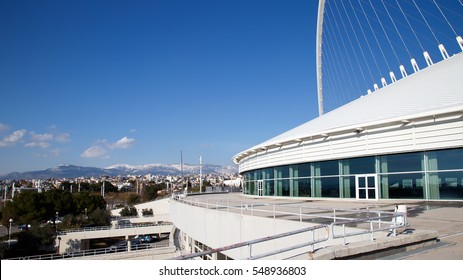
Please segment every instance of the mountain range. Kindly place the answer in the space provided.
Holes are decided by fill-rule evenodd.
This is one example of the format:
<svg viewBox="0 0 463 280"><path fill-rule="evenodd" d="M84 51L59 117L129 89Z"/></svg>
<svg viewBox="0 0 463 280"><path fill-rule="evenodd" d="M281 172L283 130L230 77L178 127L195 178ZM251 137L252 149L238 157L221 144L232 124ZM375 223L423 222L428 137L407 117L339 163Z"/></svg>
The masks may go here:
<svg viewBox="0 0 463 280"><path fill-rule="evenodd" d="M105 168L91 167L85 167L73 165L60 165L56 167L43 170L23 172L13 172L0 176L0 180L18 180L23 179L27 180L34 179L45 179L54 178L58 179L65 178L92 177L97 177L106 175L111 176L144 175L148 174L159 175L182 175L182 166L179 164L150 164L134 166L123 164L117 164ZM223 174L238 173L238 167L233 165L229 166L225 166L206 164L202 164L202 174ZM183 164L183 173L184 175L200 173L200 165L193 165Z"/></svg>

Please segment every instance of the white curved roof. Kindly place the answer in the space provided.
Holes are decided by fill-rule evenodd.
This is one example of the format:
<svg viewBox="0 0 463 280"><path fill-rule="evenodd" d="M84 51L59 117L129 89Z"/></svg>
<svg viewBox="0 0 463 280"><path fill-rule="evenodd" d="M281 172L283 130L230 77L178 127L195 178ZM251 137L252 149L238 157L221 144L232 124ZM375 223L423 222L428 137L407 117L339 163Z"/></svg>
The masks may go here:
<svg viewBox="0 0 463 280"><path fill-rule="evenodd" d="M253 147L235 156L233 160L237 161L239 157L243 157L247 151L253 151L257 149L262 149L316 136L325 135L339 131L385 124L396 121L407 120L426 116L442 114L456 111L463 113L463 52L448 59L435 64L385 87L314 119Z"/></svg>

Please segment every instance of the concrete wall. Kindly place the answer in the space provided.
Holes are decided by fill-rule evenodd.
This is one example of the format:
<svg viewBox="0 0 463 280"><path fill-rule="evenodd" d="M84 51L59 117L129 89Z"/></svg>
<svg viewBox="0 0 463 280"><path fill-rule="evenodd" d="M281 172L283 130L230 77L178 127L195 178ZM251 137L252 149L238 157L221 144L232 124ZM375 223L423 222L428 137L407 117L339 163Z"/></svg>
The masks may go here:
<svg viewBox="0 0 463 280"><path fill-rule="evenodd" d="M229 212L203 208L184 204L180 202L172 200L170 204L171 206L171 218L176 227L193 239L198 241L212 248L217 248L255 239L309 227L315 224L304 223L293 221L269 218L252 216ZM312 240L312 233L306 233L300 234L255 245L253 245L252 250L253 255L264 253L273 250L310 241ZM311 249L307 247L289 252L278 254L265 259L284 259L300 255L295 258L308 259L307 252ZM245 259L249 257L249 247L244 247L240 249L235 249L223 252L226 255L234 259ZM327 233L324 229L316 230L315 239L323 238ZM315 247L316 248L330 244L339 244L343 240L336 239ZM355 239L364 239L369 237L363 236Z"/></svg>
<svg viewBox="0 0 463 280"><path fill-rule="evenodd" d="M59 245L59 252L60 254L64 253L72 248L79 250L80 249L89 249L85 248L86 240L93 239L102 238L121 237L125 237L148 234L152 235L157 234L168 233L172 231L173 225L159 225L161 226L139 227L130 228L114 229L106 230L92 231L70 232L64 235L58 236L62 239L55 241L60 243L57 246Z"/></svg>

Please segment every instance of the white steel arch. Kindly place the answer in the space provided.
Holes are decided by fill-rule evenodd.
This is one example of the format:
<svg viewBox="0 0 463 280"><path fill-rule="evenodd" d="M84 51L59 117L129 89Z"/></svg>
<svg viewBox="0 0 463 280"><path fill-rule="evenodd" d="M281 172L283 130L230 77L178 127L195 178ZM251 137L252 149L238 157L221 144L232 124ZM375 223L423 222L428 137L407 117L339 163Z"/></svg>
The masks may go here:
<svg viewBox="0 0 463 280"><path fill-rule="evenodd" d="M323 19L325 3L325 0L320 0L318 10L317 26L316 45L316 57L317 77L317 81L318 103L318 107L320 116L324 113L323 100L323 95L322 72L322 41L323 23Z"/></svg>

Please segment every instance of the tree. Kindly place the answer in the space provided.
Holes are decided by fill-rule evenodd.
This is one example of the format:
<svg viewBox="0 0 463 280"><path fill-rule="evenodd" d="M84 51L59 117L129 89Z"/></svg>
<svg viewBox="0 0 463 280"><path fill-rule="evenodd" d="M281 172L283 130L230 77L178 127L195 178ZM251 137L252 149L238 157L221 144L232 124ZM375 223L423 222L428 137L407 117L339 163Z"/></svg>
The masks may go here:
<svg viewBox="0 0 463 280"><path fill-rule="evenodd" d="M136 208L132 206L130 207L127 206L125 207L120 211L120 215L123 216L137 216L138 214L137 210Z"/></svg>
<svg viewBox="0 0 463 280"><path fill-rule="evenodd" d="M57 213L61 216L65 217L63 222L59 224L59 228L73 228L82 226L90 223L96 226L105 226L110 225L110 212L106 210L106 202L102 196L83 192L72 194L68 191L57 189L42 193L32 192L22 192L16 195L13 200L5 202L2 211L2 223L5 227L9 227L9 219L13 219L15 224L31 224L31 228L18 234L18 243L14 246L17 256L23 256L47 252L47 250L53 250L56 225L43 224L43 221L56 218Z"/></svg>
<svg viewBox="0 0 463 280"><path fill-rule="evenodd" d="M38 221L47 219L47 206L43 194L34 192L30 192L22 192L16 195L10 203L5 204L4 211L3 224L8 223L9 218L12 218L16 224L29 224Z"/></svg>
<svg viewBox="0 0 463 280"><path fill-rule="evenodd" d="M73 196L74 210L74 214L82 214L87 215L97 209L105 209L106 207L106 202L102 196L89 193L90 192L78 192L80 193L75 193Z"/></svg>
<svg viewBox="0 0 463 280"><path fill-rule="evenodd" d="M129 205L133 205L141 202L141 200L140 195L132 193L131 195L130 193L127 199L127 204Z"/></svg>
<svg viewBox="0 0 463 280"><path fill-rule="evenodd" d="M10 227L9 226L9 219L14 219L17 217L16 210L12 201L6 201L3 206L2 211L2 225L6 228Z"/></svg>
<svg viewBox="0 0 463 280"><path fill-rule="evenodd" d="M111 224L111 215L109 211L107 210L101 209L97 209L91 213L88 218L92 225L97 226L107 226Z"/></svg>
<svg viewBox="0 0 463 280"><path fill-rule="evenodd" d="M143 202L155 200L158 196L158 191L162 190L166 188L166 185L164 184L151 184L149 185L144 187L142 192L141 197Z"/></svg>
<svg viewBox="0 0 463 280"><path fill-rule="evenodd" d="M57 213L62 216L73 213L74 206L73 203L72 194L68 191L58 189L54 189L56 190L51 190L43 193L46 210L47 219L52 219L56 218Z"/></svg>
<svg viewBox="0 0 463 280"><path fill-rule="evenodd" d="M145 216L152 216L153 214L153 209L142 209L142 215Z"/></svg>
<svg viewBox="0 0 463 280"><path fill-rule="evenodd" d="M32 255L37 255L41 254L54 252L54 231L52 226L48 224L42 227L35 224L29 230L18 233L17 237L18 241L14 248L16 250L10 250L6 253L6 257L9 258L25 256Z"/></svg>
<svg viewBox="0 0 463 280"><path fill-rule="evenodd" d="M110 182L109 181L105 181L104 185L105 187L105 192L117 192L118 190L119 189ZM103 185L103 183L101 183L101 188Z"/></svg>

